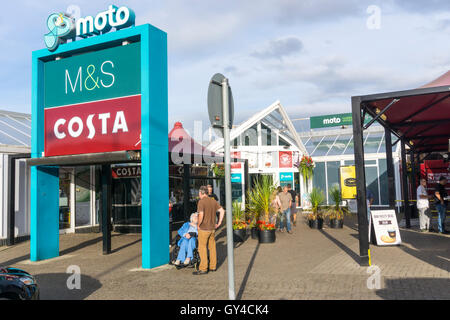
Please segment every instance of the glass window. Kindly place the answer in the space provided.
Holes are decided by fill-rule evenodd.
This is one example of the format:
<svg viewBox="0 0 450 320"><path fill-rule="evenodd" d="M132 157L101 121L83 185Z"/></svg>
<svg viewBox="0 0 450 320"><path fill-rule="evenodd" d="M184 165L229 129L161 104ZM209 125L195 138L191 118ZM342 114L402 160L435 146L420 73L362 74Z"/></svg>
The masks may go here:
<svg viewBox="0 0 450 320"><path fill-rule="evenodd" d="M279 137L279 145L282 146L290 146L290 143L289 143L285 140L283 138Z"/></svg>
<svg viewBox="0 0 450 320"><path fill-rule="evenodd" d="M80 167L75 167L75 209L76 213L75 224L76 227L90 225L91 223L91 211L90 202L91 198L90 177L90 166L84 166Z"/></svg>
<svg viewBox="0 0 450 320"><path fill-rule="evenodd" d="M342 155L349 141L352 137L351 135L346 135L348 136L339 136L337 140L335 142L333 146L329 152L328 155Z"/></svg>
<svg viewBox="0 0 450 320"><path fill-rule="evenodd" d="M335 161L331 162L326 162L327 168L327 181L328 191L335 185L339 185L339 173L340 161ZM329 191L327 195L328 203L329 204L333 204L331 198L330 200L330 196Z"/></svg>
<svg viewBox="0 0 450 320"><path fill-rule="evenodd" d="M246 146L257 146L258 144L257 125L255 124L250 128L245 131L242 138L243 140L243 145Z"/></svg>
<svg viewBox="0 0 450 320"><path fill-rule="evenodd" d="M323 156L327 154L327 153L330 149L336 139L336 136L325 136L323 140L322 141L313 153L312 156Z"/></svg>
<svg viewBox="0 0 450 320"><path fill-rule="evenodd" d="M321 189L324 193L325 195L326 189L326 185L325 166L325 162L316 162L314 170L313 181L313 187Z"/></svg>
<svg viewBox="0 0 450 320"><path fill-rule="evenodd" d="M379 148L382 137L382 134L372 133L370 133L365 141L364 146L364 152L365 154L370 153L377 153Z"/></svg>
<svg viewBox="0 0 450 320"><path fill-rule="evenodd" d="M236 137L238 138L233 139L232 143L231 144L232 146L237 147L241 145L240 142L240 136Z"/></svg>
<svg viewBox="0 0 450 320"><path fill-rule="evenodd" d="M321 141L323 137L321 136L317 137L311 137L311 138L305 146L309 154L311 155L314 150Z"/></svg>
<svg viewBox="0 0 450 320"><path fill-rule="evenodd" d="M366 182L366 186L372 193L374 197L373 205L379 205L379 196L378 189L379 191L378 180L378 176L377 167L367 167L366 165L365 170Z"/></svg>
<svg viewBox="0 0 450 320"><path fill-rule="evenodd" d="M384 186L380 189L381 199L381 205L388 205L389 203L388 183L387 170L387 160L385 159L380 159L378 160L379 166L379 176L380 174L379 181L381 186Z"/></svg>
<svg viewBox="0 0 450 320"><path fill-rule="evenodd" d="M261 133L262 141L262 145L265 146L269 146L276 145L276 135L272 130L272 129L263 124L261 124L261 128L262 132Z"/></svg>

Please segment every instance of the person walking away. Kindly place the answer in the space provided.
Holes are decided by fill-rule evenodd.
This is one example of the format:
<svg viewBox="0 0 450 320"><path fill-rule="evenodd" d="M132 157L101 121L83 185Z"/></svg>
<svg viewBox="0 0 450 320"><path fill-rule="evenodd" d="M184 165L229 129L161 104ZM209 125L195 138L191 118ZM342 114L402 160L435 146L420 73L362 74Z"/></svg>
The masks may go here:
<svg viewBox="0 0 450 320"><path fill-rule="evenodd" d="M275 190L272 194L271 199L272 197L271 206L275 214L272 215L270 219L270 223L276 225L277 219L277 217L280 212L281 208L281 204L280 200L278 196L278 190Z"/></svg>
<svg viewBox="0 0 450 320"><path fill-rule="evenodd" d="M427 184L426 179L422 178L420 181L420 184L417 189L417 208L419 213L420 229L421 232L427 232L430 230L431 222L431 216L429 208L429 204L428 195L426 188Z"/></svg>
<svg viewBox="0 0 450 320"><path fill-rule="evenodd" d="M296 201L297 197L297 193L292 189L292 185L290 184L288 184L288 191L291 195L292 199L292 204L290 209L291 217L291 222L295 227L296 225L296 217L297 203Z"/></svg>
<svg viewBox="0 0 450 320"><path fill-rule="evenodd" d="M435 189L435 205L438 212L438 232L441 234L448 234L448 233L445 229L445 223L447 203L448 203L447 199L448 195L446 191L446 187L447 181L446 177L442 176L441 176L437 185Z"/></svg>
<svg viewBox="0 0 450 320"><path fill-rule="evenodd" d="M289 187L285 186L283 188L283 192L279 193L278 196L280 200L281 204L282 217L283 215L286 226L287 233L291 233L290 214L290 209L292 205L292 197L290 193L288 192L288 188ZM280 226L280 231L283 232L283 222L281 219Z"/></svg>
<svg viewBox="0 0 450 320"><path fill-rule="evenodd" d="M208 273L208 271L216 271L217 265L217 260L215 236L215 230L221 225L225 211L216 200L208 195L208 188L205 186L201 186L199 190L199 199L197 211L199 215L198 220L198 250L200 257L200 261L199 270L192 273L195 275L203 275ZM220 212L219 220L216 224L216 212ZM208 263L208 249L209 251L209 266Z"/></svg>

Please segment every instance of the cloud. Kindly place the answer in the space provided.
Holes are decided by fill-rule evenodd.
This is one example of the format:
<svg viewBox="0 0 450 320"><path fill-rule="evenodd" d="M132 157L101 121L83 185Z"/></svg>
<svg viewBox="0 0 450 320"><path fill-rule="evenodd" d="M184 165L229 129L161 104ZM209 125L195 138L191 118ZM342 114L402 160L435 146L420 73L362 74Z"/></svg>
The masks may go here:
<svg viewBox="0 0 450 320"><path fill-rule="evenodd" d="M286 56L292 55L298 53L303 49L303 45L301 41L296 37L291 36L284 38L269 41L269 43L264 49L253 52L251 56L261 59L268 59L273 58L280 59Z"/></svg>

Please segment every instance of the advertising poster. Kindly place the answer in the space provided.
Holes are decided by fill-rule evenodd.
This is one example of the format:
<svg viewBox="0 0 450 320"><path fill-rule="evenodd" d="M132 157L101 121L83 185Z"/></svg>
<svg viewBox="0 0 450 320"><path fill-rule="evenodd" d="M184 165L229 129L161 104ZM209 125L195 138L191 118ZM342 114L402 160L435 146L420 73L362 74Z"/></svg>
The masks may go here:
<svg viewBox="0 0 450 320"><path fill-rule="evenodd" d="M393 245L397 245L401 243L401 239L400 232L398 227L396 215L394 210L372 210L371 213L373 226L375 231L376 241L377 245L382 246Z"/></svg>
<svg viewBox="0 0 450 320"><path fill-rule="evenodd" d="M342 199L356 199L357 192L356 189L356 177L355 166L341 166L340 169L340 183L341 189Z"/></svg>
<svg viewBox="0 0 450 320"><path fill-rule="evenodd" d="M279 167L282 168L292 168L293 161L292 152L293 151L279 151Z"/></svg>

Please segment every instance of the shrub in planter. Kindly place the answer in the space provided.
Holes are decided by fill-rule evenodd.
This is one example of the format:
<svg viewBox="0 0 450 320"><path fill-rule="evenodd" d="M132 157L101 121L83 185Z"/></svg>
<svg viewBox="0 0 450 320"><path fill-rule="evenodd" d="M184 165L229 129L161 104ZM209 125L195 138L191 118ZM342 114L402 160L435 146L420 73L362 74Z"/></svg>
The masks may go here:
<svg viewBox="0 0 450 320"><path fill-rule="evenodd" d="M246 235L247 223L244 221L245 215L244 211L242 210L242 206L240 202L234 200L233 205L233 238L235 242L243 242L245 239Z"/></svg>
<svg viewBox="0 0 450 320"><path fill-rule="evenodd" d="M309 200L311 204L312 208L312 213L308 214L307 218L309 226L316 229L321 229L323 225L323 215L319 207L325 200L325 196L322 190L318 188L313 188L311 192L309 194Z"/></svg>
<svg viewBox="0 0 450 320"><path fill-rule="evenodd" d="M349 213L349 210L345 207L341 207L340 205L342 201L342 197L341 192L338 186L334 185L329 191L330 197L334 202L334 206L333 206L327 210L327 215L329 219L329 224L331 228L343 228L344 220L344 215Z"/></svg>

